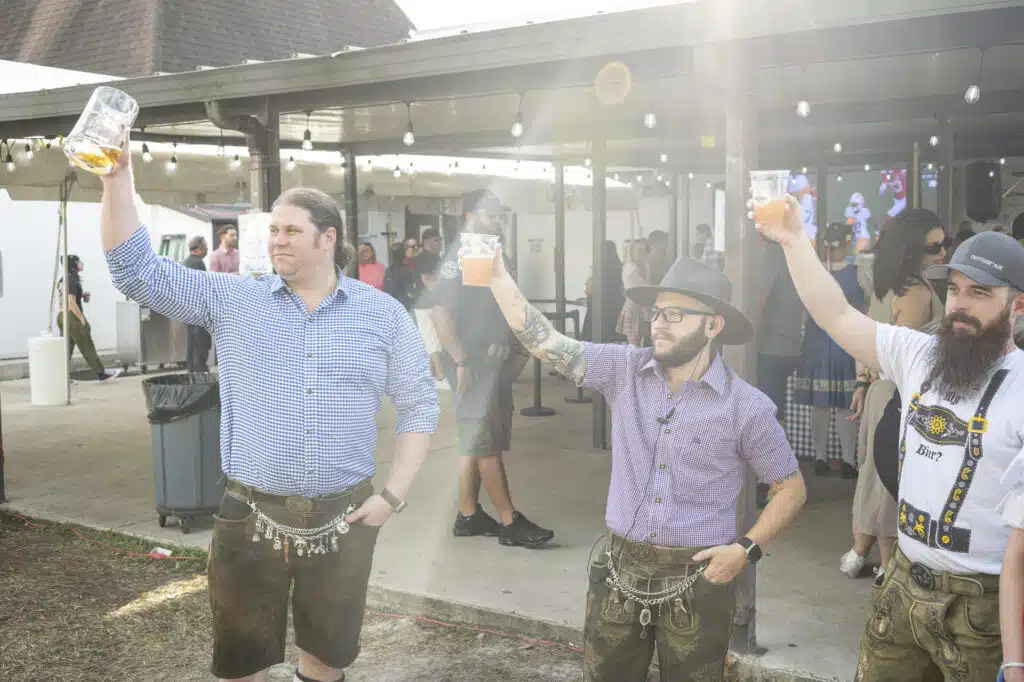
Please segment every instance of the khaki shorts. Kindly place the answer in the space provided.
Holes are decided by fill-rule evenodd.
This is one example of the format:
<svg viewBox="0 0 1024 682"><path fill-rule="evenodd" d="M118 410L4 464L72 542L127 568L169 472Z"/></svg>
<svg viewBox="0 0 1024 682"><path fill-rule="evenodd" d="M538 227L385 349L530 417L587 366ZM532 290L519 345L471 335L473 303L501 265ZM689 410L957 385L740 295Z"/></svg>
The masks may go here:
<svg viewBox="0 0 1024 682"><path fill-rule="evenodd" d="M348 533L338 538L339 552L298 556L295 548L277 551L270 540L253 541L257 516L239 496L248 497L248 490L230 480L215 521L208 564L208 572L214 635L212 674L216 677L230 679L246 677L284 661L288 608L290 591L296 645L332 668L347 668L357 657L372 559L379 528L353 523ZM369 481L342 493L320 498L292 498L252 495L259 509L276 522L297 528L317 528L343 512L351 504L357 507L374 492Z"/></svg>

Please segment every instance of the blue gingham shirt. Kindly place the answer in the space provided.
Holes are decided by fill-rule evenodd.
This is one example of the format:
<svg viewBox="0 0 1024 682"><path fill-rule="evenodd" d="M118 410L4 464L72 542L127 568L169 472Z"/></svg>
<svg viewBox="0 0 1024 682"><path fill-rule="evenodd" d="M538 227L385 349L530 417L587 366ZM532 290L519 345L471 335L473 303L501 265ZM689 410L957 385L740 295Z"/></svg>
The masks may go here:
<svg viewBox="0 0 1024 682"><path fill-rule="evenodd" d="M409 315L396 300L370 286L340 275L336 290L311 313L278 275L251 278L188 269L154 253L148 232L143 225L132 237L105 254L115 287L130 298L170 318L206 328L215 336L218 360L222 416L221 451L223 473L229 478L272 494L322 496L356 485L374 475L377 434L376 417L385 393L391 398L397 414L396 432L434 433L440 413L437 393L422 340Z"/></svg>

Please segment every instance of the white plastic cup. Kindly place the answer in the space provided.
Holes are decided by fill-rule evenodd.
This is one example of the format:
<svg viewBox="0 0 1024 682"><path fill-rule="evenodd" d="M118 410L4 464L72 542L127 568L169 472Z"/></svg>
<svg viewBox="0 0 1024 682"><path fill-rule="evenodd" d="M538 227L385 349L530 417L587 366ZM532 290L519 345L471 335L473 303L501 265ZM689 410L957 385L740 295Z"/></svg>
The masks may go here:
<svg viewBox="0 0 1024 682"><path fill-rule="evenodd" d="M470 286L489 287L492 279L493 265L500 238L496 235L464 232L460 235L461 245L460 255L462 272L462 284Z"/></svg>
<svg viewBox="0 0 1024 682"><path fill-rule="evenodd" d="M789 170L758 170L750 172L751 207L753 211L755 222L762 225L780 224L783 218L786 206L785 200L788 190L790 175Z"/></svg>

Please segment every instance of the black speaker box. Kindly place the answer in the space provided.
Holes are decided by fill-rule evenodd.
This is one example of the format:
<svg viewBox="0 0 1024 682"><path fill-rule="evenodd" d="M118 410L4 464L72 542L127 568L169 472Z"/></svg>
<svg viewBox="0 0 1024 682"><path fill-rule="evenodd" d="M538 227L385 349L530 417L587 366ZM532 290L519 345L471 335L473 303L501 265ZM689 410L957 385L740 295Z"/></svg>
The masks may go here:
<svg viewBox="0 0 1024 682"><path fill-rule="evenodd" d="M994 162L977 161L967 165L965 182L966 196L966 215L975 222L984 223L994 219L1000 215L1002 194L1000 165Z"/></svg>

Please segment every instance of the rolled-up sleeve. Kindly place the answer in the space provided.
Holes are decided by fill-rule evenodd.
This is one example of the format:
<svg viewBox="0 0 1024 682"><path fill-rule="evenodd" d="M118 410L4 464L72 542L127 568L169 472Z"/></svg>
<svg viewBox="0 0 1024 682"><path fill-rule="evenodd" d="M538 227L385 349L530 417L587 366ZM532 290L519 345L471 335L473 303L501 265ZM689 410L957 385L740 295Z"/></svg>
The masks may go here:
<svg viewBox="0 0 1024 682"><path fill-rule="evenodd" d="M784 431L776 417L776 406L765 396L759 395L746 402L742 409L747 410L748 415L741 433L740 453L748 462L754 470L761 482L770 484L787 478L798 470L798 463Z"/></svg>
<svg viewBox="0 0 1024 682"><path fill-rule="evenodd" d="M434 433L439 420L440 410L436 384L430 373L427 353L418 331L407 312L396 302L394 335L388 361L386 391L396 409L396 433Z"/></svg>
<svg viewBox="0 0 1024 682"><path fill-rule="evenodd" d="M224 275L191 269L156 254L153 250L148 231L143 225L129 239L106 252L106 258L115 288L134 301L167 317L212 330L216 311L215 304L239 279Z"/></svg>

